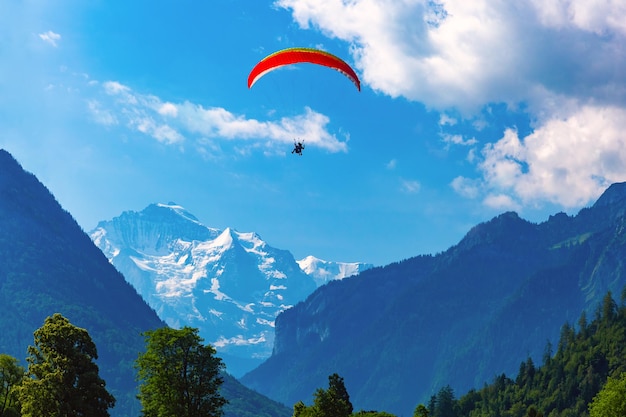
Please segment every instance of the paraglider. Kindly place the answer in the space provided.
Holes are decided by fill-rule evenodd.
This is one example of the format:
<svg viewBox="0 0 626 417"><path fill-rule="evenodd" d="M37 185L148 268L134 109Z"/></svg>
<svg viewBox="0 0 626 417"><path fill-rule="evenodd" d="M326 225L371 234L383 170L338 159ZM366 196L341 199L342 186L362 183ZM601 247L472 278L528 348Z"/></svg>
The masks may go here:
<svg viewBox="0 0 626 417"><path fill-rule="evenodd" d="M278 68L288 65L302 63L310 63L325 66L336 70L343 74L354 83L360 92L360 81L355 71L344 61L340 58L327 52L316 49L308 48L289 48L281 50L269 55L256 64L250 73L248 79L248 88L250 88L262 77L266 74Z"/></svg>
<svg viewBox="0 0 626 417"><path fill-rule="evenodd" d="M360 81L354 69L342 59L332 54L318 49L308 48L287 48L273 53L267 56L257 63L251 71L248 77L248 88L250 88L261 78L268 73L285 66L294 64L307 63L323 66L333 69L341 73L354 83L358 91L360 91ZM304 142L294 141L294 148L291 153L302 156L302 152L304 148Z"/></svg>
<svg viewBox="0 0 626 417"><path fill-rule="evenodd" d="M298 142L294 141L294 148L291 153L295 153L301 156L302 156L302 150L305 148L304 141L300 142L299 140Z"/></svg>

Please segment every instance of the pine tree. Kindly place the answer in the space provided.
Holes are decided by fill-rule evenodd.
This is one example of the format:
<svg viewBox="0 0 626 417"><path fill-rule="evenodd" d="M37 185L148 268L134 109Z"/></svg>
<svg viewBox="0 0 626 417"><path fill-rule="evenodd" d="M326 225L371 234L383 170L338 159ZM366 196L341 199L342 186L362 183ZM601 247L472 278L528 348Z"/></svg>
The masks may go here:
<svg viewBox="0 0 626 417"><path fill-rule="evenodd" d="M450 386L451 385L447 385L440 389L436 397L436 402L435 411L433 414L434 417L456 417L456 402L453 390Z"/></svg>

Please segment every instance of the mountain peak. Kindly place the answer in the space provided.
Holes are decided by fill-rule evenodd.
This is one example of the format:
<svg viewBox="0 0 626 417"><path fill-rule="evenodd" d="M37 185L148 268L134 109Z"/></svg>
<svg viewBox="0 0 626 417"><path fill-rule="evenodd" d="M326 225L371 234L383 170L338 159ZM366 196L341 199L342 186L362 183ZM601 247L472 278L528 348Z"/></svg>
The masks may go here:
<svg viewBox="0 0 626 417"><path fill-rule="evenodd" d="M523 239L536 226L531 223L523 219L515 212L511 211L501 214L484 223L481 223L471 229L456 247L468 249L481 244L492 244L497 242L504 243L510 243L516 240Z"/></svg>
<svg viewBox="0 0 626 417"><path fill-rule="evenodd" d="M227 227L227 228L223 230L221 234L212 241L212 245L218 247L218 246L227 249L231 247L233 243L233 241L237 239L236 235L231 228Z"/></svg>
<svg viewBox="0 0 626 417"><path fill-rule="evenodd" d="M167 212L168 213L174 214L186 220L199 224L201 224L197 217L192 214L184 208L184 207L173 202L168 202L167 204L161 203L157 203L151 204L142 211L142 213L152 212L156 213L160 212L163 213Z"/></svg>
<svg viewBox="0 0 626 417"><path fill-rule="evenodd" d="M598 199L593 206L594 208L599 207L604 207L614 205L623 201L626 200L626 182L619 183L614 183L609 186Z"/></svg>
<svg viewBox="0 0 626 417"><path fill-rule="evenodd" d="M0 149L0 166L7 166L10 164L15 165L19 165L19 164L11 154L4 149Z"/></svg>
<svg viewBox="0 0 626 417"><path fill-rule="evenodd" d="M296 262L305 273L313 278L318 287L330 281L343 279L360 273L365 270L373 268L375 265L358 262L349 263L326 261L310 255Z"/></svg>
<svg viewBox="0 0 626 417"><path fill-rule="evenodd" d="M179 238L188 241L203 241L215 239L222 231L205 226L192 214L183 207L171 202L167 204L159 203L151 204L141 211L126 211L109 221L101 221L95 230L89 233L93 236L98 236L96 244L103 240L123 242L125 246L132 247L147 254L162 254L169 251L169 246L174 240Z"/></svg>
<svg viewBox="0 0 626 417"><path fill-rule="evenodd" d="M140 212L126 212L110 221L101 222L101 226L91 232L92 238L114 265L122 271L127 279L170 326L190 325L199 328L201 336L214 345L223 357L231 374L243 374L271 354L274 332L274 319L278 313L302 300L316 288L314 280L301 271L290 252L271 247L254 232L240 232L233 228L211 229L201 223L181 206L173 202L152 204Z"/></svg>

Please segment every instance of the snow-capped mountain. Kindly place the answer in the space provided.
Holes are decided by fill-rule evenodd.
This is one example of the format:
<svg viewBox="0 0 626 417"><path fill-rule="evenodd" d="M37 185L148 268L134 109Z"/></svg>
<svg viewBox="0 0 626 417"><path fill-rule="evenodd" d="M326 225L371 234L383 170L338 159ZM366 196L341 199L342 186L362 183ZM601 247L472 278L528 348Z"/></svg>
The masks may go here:
<svg viewBox="0 0 626 417"><path fill-rule="evenodd" d="M189 326L199 328L202 337L217 348L227 365L227 370L235 376L241 375L271 355L274 338L274 320L281 311L305 299L319 285L333 278L343 278L351 272L358 272L358 266L323 261L310 257L298 262L289 251L277 249L267 245L256 233L241 233L229 228L223 230L207 227L182 207L174 203L150 205L140 212L127 211L109 221L102 221L89 234L94 242L164 321L174 327ZM304 266L311 275L304 272L300 265Z"/></svg>
<svg viewBox="0 0 626 417"><path fill-rule="evenodd" d="M313 278L318 287L332 280L339 280L358 274L363 271L374 267L374 265L360 262L347 263L343 262L335 262L322 260L312 256L308 256L303 259L296 262L305 273Z"/></svg>

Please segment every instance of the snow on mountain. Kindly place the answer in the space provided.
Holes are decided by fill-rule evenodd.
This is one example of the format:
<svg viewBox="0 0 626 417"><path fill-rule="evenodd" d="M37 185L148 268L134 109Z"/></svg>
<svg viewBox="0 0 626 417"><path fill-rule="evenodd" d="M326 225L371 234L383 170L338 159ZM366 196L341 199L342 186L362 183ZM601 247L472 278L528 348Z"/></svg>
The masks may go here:
<svg viewBox="0 0 626 417"><path fill-rule="evenodd" d="M163 204L152 204L140 212L128 211L108 221L102 221L89 233L93 241L128 281L167 324L174 327L189 326L198 328L205 341L214 345L227 365L227 370L235 376L243 375L271 355L274 337L274 320L280 312L303 300L319 286L333 279L342 279L368 267L363 264L326 262L310 256L297 262L289 251L272 248L255 233L242 233L229 228L223 230L207 227L182 207L173 203Z"/></svg>
<svg viewBox="0 0 626 417"><path fill-rule="evenodd" d="M308 256L297 262L302 270L308 275L312 277L318 287L332 280L340 280L358 274L363 271L374 267L374 265L360 262L348 263L327 261L319 259L313 256Z"/></svg>

